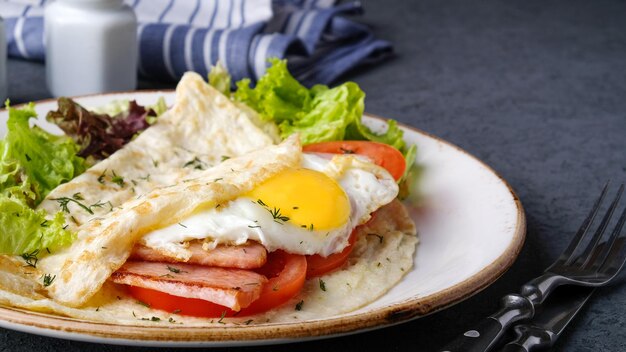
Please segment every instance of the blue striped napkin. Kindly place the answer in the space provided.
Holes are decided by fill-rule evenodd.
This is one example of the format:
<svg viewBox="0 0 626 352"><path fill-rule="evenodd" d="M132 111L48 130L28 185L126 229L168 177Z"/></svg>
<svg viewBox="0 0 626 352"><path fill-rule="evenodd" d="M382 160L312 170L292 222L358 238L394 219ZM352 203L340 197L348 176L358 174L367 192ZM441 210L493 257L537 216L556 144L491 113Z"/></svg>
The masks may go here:
<svg viewBox="0 0 626 352"><path fill-rule="evenodd" d="M361 64L377 62L393 50L389 42L376 39L369 28L342 16L361 13L361 5L357 2L336 4L335 0L125 0L136 12L139 23L138 34L140 46L139 71L142 76L161 81L177 81L185 71L192 70L206 76L210 67L220 60L236 80L248 77L254 81L263 75L271 57L288 58L290 69L298 79L306 85L320 83L329 84L335 81L343 74ZM43 36L43 8L47 0L0 0L0 14L5 20L9 56L13 57L41 61L45 59L45 50Z"/></svg>

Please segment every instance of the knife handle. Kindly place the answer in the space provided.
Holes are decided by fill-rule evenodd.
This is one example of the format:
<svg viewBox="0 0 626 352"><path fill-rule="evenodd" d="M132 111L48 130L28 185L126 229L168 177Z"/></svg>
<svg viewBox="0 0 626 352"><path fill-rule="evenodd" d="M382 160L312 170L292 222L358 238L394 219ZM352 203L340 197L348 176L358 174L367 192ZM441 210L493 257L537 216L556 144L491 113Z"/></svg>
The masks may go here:
<svg viewBox="0 0 626 352"><path fill-rule="evenodd" d="M534 315L534 308L532 302L527 298L518 294L508 294L501 299L501 310L495 314L481 321L474 329L470 330L459 336L441 350L443 352L483 352L491 349L506 330L519 320L530 318Z"/></svg>
<svg viewBox="0 0 626 352"><path fill-rule="evenodd" d="M545 350L552 346L554 343L553 334L544 329L524 324L515 327L514 330L516 334L516 338L511 342L504 346L501 352L529 352Z"/></svg>

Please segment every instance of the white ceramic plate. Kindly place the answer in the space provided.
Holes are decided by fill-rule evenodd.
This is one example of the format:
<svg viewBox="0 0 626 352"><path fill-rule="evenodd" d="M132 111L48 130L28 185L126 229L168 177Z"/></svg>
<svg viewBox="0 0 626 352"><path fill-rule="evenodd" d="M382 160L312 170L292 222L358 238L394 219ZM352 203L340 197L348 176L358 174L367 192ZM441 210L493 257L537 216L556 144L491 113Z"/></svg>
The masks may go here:
<svg viewBox="0 0 626 352"><path fill-rule="evenodd" d="M526 229L524 213L521 204L507 183L484 163L450 143L408 126L402 126L407 142L418 146L417 163L423 172L419 185L421 201L409 200L405 202L417 226L420 242L416 251L414 267L399 284L378 300L356 311L319 320L285 324L272 323L250 326L204 328L174 327L131 327L97 323L0 307L0 327L54 337L95 342L150 346L231 346L291 342L361 332L403 322L426 315L454 304L480 291L498 278L515 260L523 243ZM82 97L75 100L87 107L101 106L115 99L136 99L139 104L152 104L162 95L170 106L174 100L174 92L136 92ZM40 116L39 125L52 132L60 132L59 128L44 121L45 113L57 108L54 99L37 103L36 109ZM366 115L364 121L373 129L384 129L385 119ZM0 135L4 135L7 113L0 110Z"/></svg>

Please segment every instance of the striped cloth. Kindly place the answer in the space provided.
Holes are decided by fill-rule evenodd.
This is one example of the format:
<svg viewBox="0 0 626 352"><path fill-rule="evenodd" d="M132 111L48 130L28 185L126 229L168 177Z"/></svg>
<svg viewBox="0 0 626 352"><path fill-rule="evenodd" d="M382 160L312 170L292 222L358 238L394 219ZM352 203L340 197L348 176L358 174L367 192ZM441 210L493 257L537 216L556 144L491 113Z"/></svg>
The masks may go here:
<svg viewBox="0 0 626 352"><path fill-rule="evenodd" d="M298 79L306 85L320 83L329 84L335 81L343 74L361 64L378 62L393 50L390 43L375 38L369 28L342 16L361 13L361 5L357 2L336 4L335 0L123 0L136 11L139 23L138 34L140 48L139 73L146 78L162 81L177 81L185 71L191 70L206 75L210 66L221 60L236 81L247 76L254 81L264 74L270 57L288 58L290 69ZM47 0L0 0L0 14L5 20L9 56L23 59L43 61L45 57L45 44L43 38L43 8Z"/></svg>

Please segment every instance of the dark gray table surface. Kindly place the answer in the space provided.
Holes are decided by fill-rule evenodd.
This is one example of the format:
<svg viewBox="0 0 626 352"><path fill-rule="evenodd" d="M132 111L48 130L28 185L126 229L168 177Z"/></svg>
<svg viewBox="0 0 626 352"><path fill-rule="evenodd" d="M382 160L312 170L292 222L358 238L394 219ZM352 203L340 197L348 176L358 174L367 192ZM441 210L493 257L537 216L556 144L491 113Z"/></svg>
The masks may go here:
<svg viewBox="0 0 626 352"><path fill-rule="evenodd" d="M526 242L520 256L508 272L488 288L463 302L435 314L396 326L350 336L296 344L224 349L230 351L312 351L317 350L366 351L432 351L496 309L500 297L519 288L525 281L537 275L558 255L577 227L606 180L626 182L626 1L399 1L391 2L363 0L366 12L361 20L373 27L377 35L394 43L397 55L385 63L354 72L345 78L358 82L367 94L366 110L417 127L455 143L489 164L507 180L518 194L526 210L528 230ZM600 289L566 332L556 347L560 351L626 351L626 274L615 285ZM0 351L136 351L143 349L59 340L0 329ZM16 103L47 98L44 67L40 64L11 60L9 64L10 97ZM140 88L170 85L151 82L142 82Z"/></svg>

